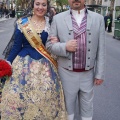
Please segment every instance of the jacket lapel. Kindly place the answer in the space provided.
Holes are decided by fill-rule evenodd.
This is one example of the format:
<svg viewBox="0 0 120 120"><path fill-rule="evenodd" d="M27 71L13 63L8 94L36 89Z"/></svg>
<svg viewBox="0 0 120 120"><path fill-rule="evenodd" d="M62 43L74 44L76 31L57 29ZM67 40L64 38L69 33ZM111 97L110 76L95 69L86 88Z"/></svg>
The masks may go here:
<svg viewBox="0 0 120 120"><path fill-rule="evenodd" d="M69 10L65 18L64 17L65 21L65 22L68 28L70 33L72 33L73 36L73 28L72 21L71 17L70 10ZM87 25L86 29L87 35L87 41L89 37L89 35L88 37L89 33L91 33L90 28L91 30L92 20L91 13L88 9L87 12L88 10L87 19Z"/></svg>
<svg viewBox="0 0 120 120"><path fill-rule="evenodd" d="M87 31L91 31L90 30L92 23L92 18L90 14L90 11L88 9L87 18Z"/></svg>
<svg viewBox="0 0 120 120"><path fill-rule="evenodd" d="M65 22L69 30L69 31L73 31L73 29L71 17L70 11L68 11L68 13L65 18Z"/></svg>
<svg viewBox="0 0 120 120"><path fill-rule="evenodd" d="M65 22L69 30L72 31L73 30L72 21L70 13L70 9L68 12L68 13L65 18ZM87 22L87 29L89 32L92 24L92 17L90 15L90 11L88 9Z"/></svg>

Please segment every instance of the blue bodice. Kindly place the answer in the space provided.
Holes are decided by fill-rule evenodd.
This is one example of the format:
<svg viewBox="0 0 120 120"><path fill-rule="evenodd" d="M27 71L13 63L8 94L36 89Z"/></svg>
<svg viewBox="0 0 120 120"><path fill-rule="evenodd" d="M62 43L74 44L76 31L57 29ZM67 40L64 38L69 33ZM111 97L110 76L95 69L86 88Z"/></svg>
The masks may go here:
<svg viewBox="0 0 120 120"><path fill-rule="evenodd" d="M24 56L28 55L32 58L36 60L41 59L43 56L34 49L29 43L22 32L21 33L20 28L19 30L17 25L15 32L15 39L14 44L10 53L10 55L9 55L7 60L11 62L11 64L17 55L18 55L22 57L26 57ZM47 41L48 33L48 31L47 33L44 29L43 32L41 34L41 38L44 45L45 45L46 41Z"/></svg>

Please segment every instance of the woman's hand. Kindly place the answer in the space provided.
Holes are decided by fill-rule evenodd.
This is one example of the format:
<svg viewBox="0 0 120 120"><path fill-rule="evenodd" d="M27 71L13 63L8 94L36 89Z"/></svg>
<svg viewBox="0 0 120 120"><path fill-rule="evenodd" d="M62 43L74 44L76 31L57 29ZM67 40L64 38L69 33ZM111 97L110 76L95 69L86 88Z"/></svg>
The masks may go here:
<svg viewBox="0 0 120 120"><path fill-rule="evenodd" d="M50 39L52 44L59 42L59 39L56 37L51 36Z"/></svg>

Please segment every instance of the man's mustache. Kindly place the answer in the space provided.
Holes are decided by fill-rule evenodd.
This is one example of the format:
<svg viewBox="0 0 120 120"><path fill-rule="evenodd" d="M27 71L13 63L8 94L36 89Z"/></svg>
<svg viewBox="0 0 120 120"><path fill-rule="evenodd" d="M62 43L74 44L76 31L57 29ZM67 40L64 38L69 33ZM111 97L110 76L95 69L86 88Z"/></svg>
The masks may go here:
<svg viewBox="0 0 120 120"><path fill-rule="evenodd" d="M81 3L81 0L74 0L73 3L77 2Z"/></svg>

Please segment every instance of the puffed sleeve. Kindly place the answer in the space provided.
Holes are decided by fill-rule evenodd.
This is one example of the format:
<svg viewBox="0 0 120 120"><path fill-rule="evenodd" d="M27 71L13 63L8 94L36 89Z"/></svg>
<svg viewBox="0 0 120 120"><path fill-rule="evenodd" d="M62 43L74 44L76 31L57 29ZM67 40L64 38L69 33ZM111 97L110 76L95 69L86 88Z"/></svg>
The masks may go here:
<svg viewBox="0 0 120 120"><path fill-rule="evenodd" d="M23 38L23 34L21 30L19 29L18 25L16 25L15 32L15 38L13 46L11 51L7 59L9 61L12 63L15 58L21 50L22 48Z"/></svg>

